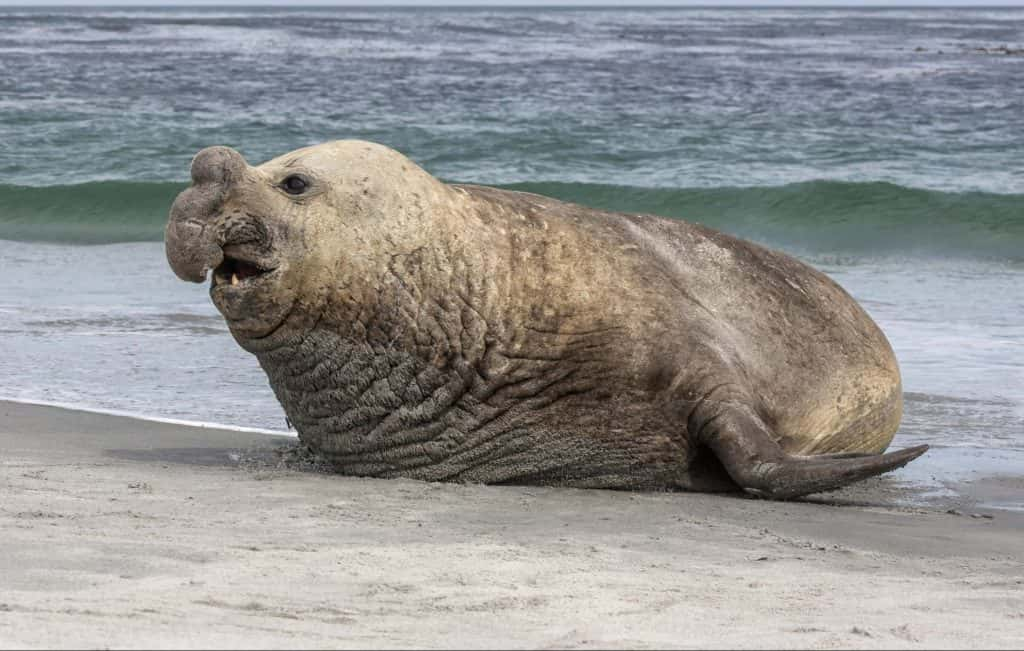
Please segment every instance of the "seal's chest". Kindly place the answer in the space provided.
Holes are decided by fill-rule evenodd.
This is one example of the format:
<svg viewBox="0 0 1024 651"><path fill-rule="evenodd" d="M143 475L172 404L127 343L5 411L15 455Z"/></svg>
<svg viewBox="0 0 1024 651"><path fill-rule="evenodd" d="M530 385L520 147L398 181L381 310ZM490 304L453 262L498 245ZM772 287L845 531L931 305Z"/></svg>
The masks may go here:
<svg viewBox="0 0 1024 651"><path fill-rule="evenodd" d="M568 359L520 356L501 360L500 373L457 358L440 367L406 351L353 342L325 333L311 333L298 345L259 354L259 359L283 408L303 441L329 458L344 472L363 475L443 479L456 476L475 481L510 481L528 476L592 477L615 469L622 472L642 458L681 458L671 447L682 432L669 432L670 426L654 413L644 392L628 390L601 365Z"/></svg>

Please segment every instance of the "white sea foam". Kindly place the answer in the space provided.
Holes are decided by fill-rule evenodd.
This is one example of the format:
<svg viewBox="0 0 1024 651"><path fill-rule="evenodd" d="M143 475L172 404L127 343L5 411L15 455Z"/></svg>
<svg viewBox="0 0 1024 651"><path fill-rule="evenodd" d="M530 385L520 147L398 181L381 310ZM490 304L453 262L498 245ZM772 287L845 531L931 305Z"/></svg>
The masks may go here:
<svg viewBox="0 0 1024 651"><path fill-rule="evenodd" d="M297 436L293 430L278 430L248 427L222 423L160 417L149 414L123 410L98 407L82 403L38 400L0 394L0 400L24 404L49 407L135 419L144 421L193 427L265 434L272 435Z"/></svg>

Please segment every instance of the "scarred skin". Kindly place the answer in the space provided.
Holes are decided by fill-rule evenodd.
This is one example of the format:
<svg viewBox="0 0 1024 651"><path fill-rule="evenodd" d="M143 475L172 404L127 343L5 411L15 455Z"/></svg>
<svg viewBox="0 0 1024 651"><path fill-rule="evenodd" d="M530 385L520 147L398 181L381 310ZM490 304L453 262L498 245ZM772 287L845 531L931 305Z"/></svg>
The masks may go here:
<svg viewBox="0 0 1024 651"><path fill-rule="evenodd" d="M330 459L341 473L384 477L638 489L744 490L783 499L835 487L903 465L924 451L923 447L881 456L899 425L902 403L898 364L884 335L850 296L824 275L785 255L681 219L605 212L525 193L439 182L393 149L362 141L338 141L292 152L254 168L227 147L204 149L192 163L194 185L176 200L166 232L168 260L180 277L199 282L214 268L211 296L239 344L256 356L301 440ZM288 179L298 176L305 184L298 195L287 191ZM805 457L855 452L854 458Z"/></svg>

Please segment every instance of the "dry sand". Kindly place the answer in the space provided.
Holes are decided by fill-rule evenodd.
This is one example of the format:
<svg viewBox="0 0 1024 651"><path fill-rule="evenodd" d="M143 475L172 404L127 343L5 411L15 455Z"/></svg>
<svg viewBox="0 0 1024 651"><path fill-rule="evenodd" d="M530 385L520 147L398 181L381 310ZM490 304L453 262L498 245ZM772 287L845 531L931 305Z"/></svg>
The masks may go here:
<svg viewBox="0 0 1024 651"><path fill-rule="evenodd" d="M0 401L0 647L707 647L1021 647L1024 643L1024 518L1007 512L949 514L942 508L892 507L899 483L881 481L823 503L773 503L727 496L454 485L347 478L275 466L275 449L293 439L160 423Z"/></svg>

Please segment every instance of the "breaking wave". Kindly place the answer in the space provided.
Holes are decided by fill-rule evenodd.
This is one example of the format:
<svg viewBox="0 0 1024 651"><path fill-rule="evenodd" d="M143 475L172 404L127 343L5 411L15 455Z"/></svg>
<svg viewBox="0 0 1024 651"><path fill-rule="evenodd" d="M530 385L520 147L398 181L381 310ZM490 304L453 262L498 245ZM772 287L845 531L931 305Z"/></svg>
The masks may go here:
<svg viewBox="0 0 1024 651"><path fill-rule="evenodd" d="M780 186L658 189L584 183L532 182L500 186L616 211L656 214L699 222L727 232L799 252L858 256L931 255L995 259L1013 262L1024 262L1024 195L975 192L957 193L911 188L883 182L811 181ZM161 240L169 208L184 183L104 181L80 184L39 187L0 185L0 239L88 244Z"/></svg>

